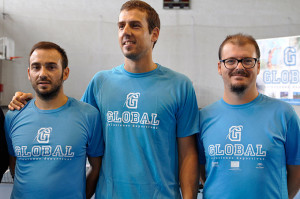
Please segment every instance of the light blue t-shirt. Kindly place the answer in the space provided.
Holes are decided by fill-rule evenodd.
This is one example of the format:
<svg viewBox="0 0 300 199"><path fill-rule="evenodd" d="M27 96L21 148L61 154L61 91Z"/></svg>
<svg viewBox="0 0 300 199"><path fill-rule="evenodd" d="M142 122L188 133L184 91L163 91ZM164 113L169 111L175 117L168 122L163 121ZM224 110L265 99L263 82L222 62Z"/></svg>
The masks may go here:
<svg viewBox="0 0 300 199"><path fill-rule="evenodd" d="M102 170L96 192L96 199L113 198L118 199L122 198L135 199L171 199L180 198L178 172L178 160L177 137L184 137L192 135L199 132L199 118L197 103L195 93L191 81L185 76L162 66L158 65L157 69L146 73L129 73L124 68L123 64L111 70L98 72L91 81L82 99L84 101L91 104L99 109L101 114L103 130L103 134L105 142L105 152L102 163Z"/></svg>
<svg viewBox="0 0 300 199"><path fill-rule="evenodd" d="M80 199L86 198L85 188L86 178L86 156L95 157L102 156L104 152L104 146L99 111L92 106L69 97L67 103L58 109L48 110L41 110L36 107L34 98L20 111L10 111L6 114L5 123L6 136L8 144L9 153L17 158L15 172L14 185L11 197L13 199Z"/></svg>
<svg viewBox="0 0 300 199"><path fill-rule="evenodd" d="M204 187L204 198L209 199L218 199L222 198L239 199L251 199L255 198L266 199L276 198L281 199L288 199L287 184L286 165L300 165L300 125L299 118L291 106L284 102L260 94L257 98L249 103L241 105L230 105L221 100L205 108L200 111L200 124L201 134L199 138L200 150L200 160L202 164L206 164L206 181Z"/></svg>

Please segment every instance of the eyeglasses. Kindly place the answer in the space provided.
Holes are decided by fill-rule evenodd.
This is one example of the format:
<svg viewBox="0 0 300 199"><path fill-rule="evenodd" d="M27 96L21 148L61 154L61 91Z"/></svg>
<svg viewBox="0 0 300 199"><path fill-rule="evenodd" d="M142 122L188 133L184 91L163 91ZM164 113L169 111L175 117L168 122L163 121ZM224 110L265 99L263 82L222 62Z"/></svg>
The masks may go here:
<svg viewBox="0 0 300 199"><path fill-rule="evenodd" d="M234 69L238 66L239 62L241 62L243 67L246 69L248 69L253 68L258 60L257 58L246 58L240 59L232 58L228 58L230 59L219 60L219 61L224 63L224 66L228 69Z"/></svg>

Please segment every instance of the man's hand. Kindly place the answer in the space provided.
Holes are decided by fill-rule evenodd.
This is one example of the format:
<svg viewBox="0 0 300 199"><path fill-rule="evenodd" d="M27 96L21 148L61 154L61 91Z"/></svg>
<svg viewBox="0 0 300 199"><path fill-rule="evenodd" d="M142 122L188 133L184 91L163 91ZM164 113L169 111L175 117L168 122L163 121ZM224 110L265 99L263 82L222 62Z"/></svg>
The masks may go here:
<svg viewBox="0 0 300 199"><path fill-rule="evenodd" d="M13 111L13 110L17 109L18 110L22 109L27 103L27 102L33 98L33 95L30 93L16 92L9 105L8 106L9 110Z"/></svg>

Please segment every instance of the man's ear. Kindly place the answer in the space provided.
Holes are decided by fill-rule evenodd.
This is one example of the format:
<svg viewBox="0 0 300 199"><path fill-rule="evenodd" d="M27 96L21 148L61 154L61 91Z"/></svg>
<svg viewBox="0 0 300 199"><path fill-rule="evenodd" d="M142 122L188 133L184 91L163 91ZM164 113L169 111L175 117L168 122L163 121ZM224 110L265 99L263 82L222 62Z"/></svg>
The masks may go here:
<svg viewBox="0 0 300 199"><path fill-rule="evenodd" d="M221 62L218 62L218 71L219 75L221 75L222 77L221 66Z"/></svg>
<svg viewBox="0 0 300 199"><path fill-rule="evenodd" d="M155 27L152 31L151 36L151 40L152 42L156 42L158 40L159 34L160 31L158 27Z"/></svg>
<svg viewBox="0 0 300 199"><path fill-rule="evenodd" d="M67 80L69 76L69 71L70 73L69 67L66 67L63 71L63 81Z"/></svg>
<svg viewBox="0 0 300 199"><path fill-rule="evenodd" d="M28 71L27 69L28 75L28 80L30 80L30 68L28 66Z"/></svg>

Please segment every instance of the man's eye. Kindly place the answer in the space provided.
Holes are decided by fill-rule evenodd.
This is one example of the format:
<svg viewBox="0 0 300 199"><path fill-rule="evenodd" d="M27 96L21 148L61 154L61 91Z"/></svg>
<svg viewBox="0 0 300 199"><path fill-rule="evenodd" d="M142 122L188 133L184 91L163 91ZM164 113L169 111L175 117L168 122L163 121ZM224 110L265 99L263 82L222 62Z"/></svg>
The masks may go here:
<svg viewBox="0 0 300 199"><path fill-rule="evenodd" d="M34 65L30 67L33 69L36 70L40 67L38 66Z"/></svg>
<svg viewBox="0 0 300 199"><path fill-rule="evenodd" d="M248 64L252 64L253 62L253 60L251 59L245 59L244 58L243 63Z"/></svg>
<svg viewBox="0 0 300 199"><path fill-rule="evenodd" d="M141 26L141 24L139 23L132 23L131 27L134 28L140 28Z"/></svg>
<svg viewBox="0 0 300 199"><path fill-rule="evenodd" d="M228 59L230 60L226 60L225 63L231 65L235 64L236 62L236 60L232 59Z"/></svg>
<svg viewBox="0 0 300 199"><path fill-rule="evenodd" d="M48 70L52 70L56 68L56 64L47 64L46 66Z"/></svg>

